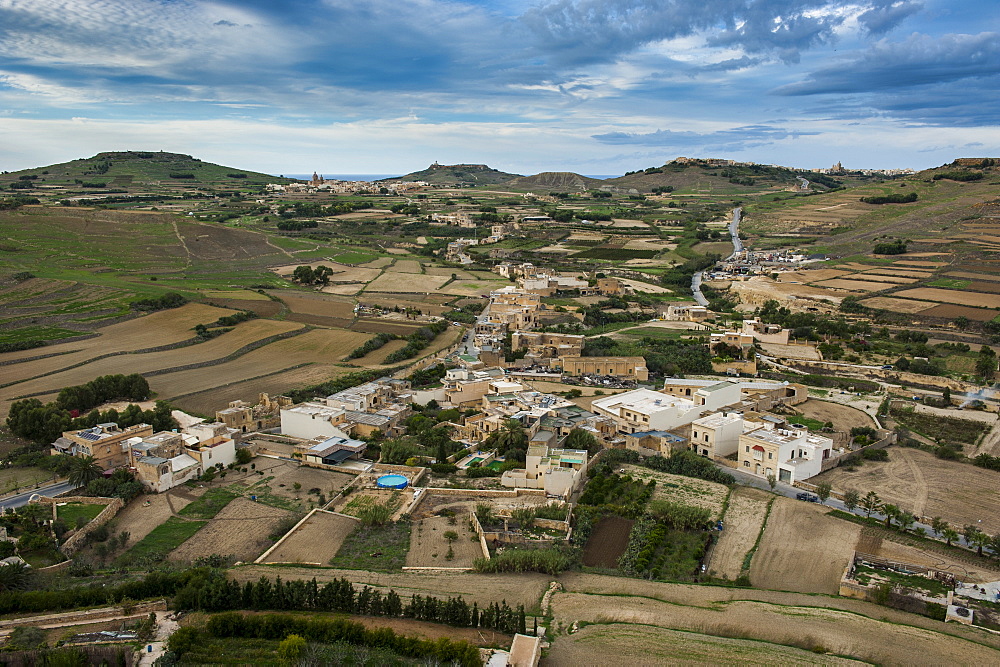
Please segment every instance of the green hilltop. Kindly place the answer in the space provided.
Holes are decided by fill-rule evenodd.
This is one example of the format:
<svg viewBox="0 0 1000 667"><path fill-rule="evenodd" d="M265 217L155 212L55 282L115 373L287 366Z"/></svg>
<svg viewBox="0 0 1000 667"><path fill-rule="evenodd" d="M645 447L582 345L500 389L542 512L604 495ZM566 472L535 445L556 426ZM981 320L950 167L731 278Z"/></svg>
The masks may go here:
<svg viewBox="0 0 1000 667"><path fill-rule="evenodd" d="M44 194L73 196L77 195L110 193L145 194L178 193L195 190L214 190L237 191L260 188L267 183L288 183L294 180L206 162L188 155L158 151L122 151L118 152L101 152L94 156L46 166L0 174L0 191L15 191L36 196Z"/></svg>

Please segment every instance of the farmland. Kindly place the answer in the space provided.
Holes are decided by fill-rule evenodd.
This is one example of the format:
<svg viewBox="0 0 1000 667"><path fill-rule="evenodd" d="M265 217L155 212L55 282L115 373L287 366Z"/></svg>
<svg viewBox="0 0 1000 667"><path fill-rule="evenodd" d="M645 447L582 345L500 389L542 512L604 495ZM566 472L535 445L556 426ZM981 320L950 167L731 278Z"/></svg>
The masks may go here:
<svg viewBox="0 0 1000 667"><path fill-rule="evenodd" d="M933 517L939 516L957 527L982 521L982 529L992 535L1000 531L1000 518L994 510L1000 502L1000 493L997 489L1000 473L966 464L937 458L933 454L916 449L893 447L888 449L891 460L885 463L868 463L853 472L841 467L835 468L816 478L819 482L828 481L838 493L853 489L864 495L869 491L875 491L884 502L895 504L919 516Z"/></svg>
<svg viewBox="0 0 1000 667"><path fill-rule="evenodd" d="M826 516L826 509L787 498L777 498L774 502L759 546L751 562L750 579L754 587L810 593L837 594L840 579L853 553L860 530L858 526Z"/></svg>
<svg viewBox="0 0 1000 667"><path fill-rule="evenodd" d="M296 530L285 537L281 542L266 558L266 563L302 563L325 565L336 555L347 536L355 529L358 523L355 519L324 511L315 511Z"/></svg>
<svg viewBox="0 0 1000 667"><path fill-rule="evenodd" d="M229 503L192 537L170 553L169 560L191 562L198 558L212 555L229 556L238 561L252 560L262 553L272 542L268 537L284 520L294 516L289 512L250 501L244 498L237 498Z"/></svg>
<svg viewBox="0 0 1000 667"><path fill-rule="evenodd" d="M447 517L430 517L414 521L410 535L410 544L406 559L406 567L442 567L471 568L474 559L483 557L483 552L477 535L469 527L469 521L464 517L459 516L453 524ZM452 531L458 536L450 540L446 536ZM449 559L449 549L452 555Z"/></svg>
<svg viewBox="0 0 1000 667"><path fill-rule="evenodd" d="M759 490L747 487L739 487L733 491L728 508L723 518L725 527L711 552L711 557L707 564L707 568L710 575L734 581L743 573L746 555L753 549L763 528L772 496Z"/></svg>
<svg viewBox="0 0 1000 667"><path fill-rule="evenodd" d="M584 566L617 569L619 557L623 554L628 543L630 532L634 524L633 520L612 516L610 517L602 517L595 526L584 551L583 562Z"/></svg>
<svg viewBox="0 0 1000 667"><path fill-rule="evenodd" d="M643 482L656 481L656 486L653 493L653 499L661 499L689 506L708 509L714 519L720 519L725 501L729 494L729 489L723 485L691 477L660 472L629 464L625 469L628 475Z"/></svg>

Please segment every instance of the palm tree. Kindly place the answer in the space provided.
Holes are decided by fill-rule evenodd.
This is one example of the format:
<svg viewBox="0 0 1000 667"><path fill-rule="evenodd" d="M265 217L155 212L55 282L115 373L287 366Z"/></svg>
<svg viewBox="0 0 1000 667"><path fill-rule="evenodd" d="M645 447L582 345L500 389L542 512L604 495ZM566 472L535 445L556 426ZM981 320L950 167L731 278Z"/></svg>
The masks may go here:
<svg viewBox="0 0 1000 667"><path fill-rule="evenodd" d="M101 477L103 470L96 462L92 456L76 458L72 461L68 477L69 482L78 487L85 486L90 482Z"/></svg>
<svg viewBox="0 0 1000 667"><path fill-rule="evenodd" d="M941 535L944 529L948 527L948 523L938 516L933 518L931 522L931 528L937 535Z"/></svg>
<svg viewBox="0 0 1000 667"><path fill-rule="evenodd" d="M882 512L885 516L885 523L886 527L890 527L893 520L900 516L902 511L898 506L891 504L885 504L882 508Z"/></svg>
<svg viewBox="0 0 1000 667"><path fill-rule="evenodd" d="M945 528L941 531L941 536L945 539L948 546L952 546L952 541L957 540L960 534L954 529L949 526Z"/></svg>
<svg viewBox="0 0 1000 667"><path fill-rule="evenodd" d="M899 527L902 532L906 532L916 521L916 518L911 512L901 511L897 516L897 520L899 524Z"/></svg>
<svg viewBox="0 0 1000 667"><path fill-rule="evenodd" d="M984 532L978 530L967 537L967 540L971 546L975 546L977 549L978 556L983 556L983 548L991 543L991 537Z"/></svg>

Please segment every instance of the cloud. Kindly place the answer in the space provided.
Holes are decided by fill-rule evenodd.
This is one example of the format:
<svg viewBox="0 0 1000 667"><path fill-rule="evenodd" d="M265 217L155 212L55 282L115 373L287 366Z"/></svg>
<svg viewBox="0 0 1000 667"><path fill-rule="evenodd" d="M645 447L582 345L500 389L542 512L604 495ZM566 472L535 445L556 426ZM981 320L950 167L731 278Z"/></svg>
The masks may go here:
<svg viewBox="0 0 1000 667"><path fill-rule="evenodd" d="M895 28L905 19L915 14L923 9L923 3L906 0L896 1L890 1L873 7L859 16L858 21L870 34L881 35Z"/></svg>
<svg viewBox="0 0 1000 667"><path fill-rule="evenodd" d="M762 146L786 139L819 134L813 131L791 130L764 125L753 125L703 133L691 131L658 130L650 133L633 133L615 132L591 136L601 143L615 145L636 145L669 147L678 149L687 148L697 148L738 152L751 147Z"/></svg>
<svg viewBox="0 0 1000 667"><path fill-rule="evenodd" d="M970 78L979 79L1000 74L1000 33L981 33L977 35L951 34L936 39L925 35L913 34L903 42L880 41L859 58L826 67L809 74L805 80L777 88L772 93L779 95L792 96L839 93L882 92L886 90L957 81Z"/></svg>

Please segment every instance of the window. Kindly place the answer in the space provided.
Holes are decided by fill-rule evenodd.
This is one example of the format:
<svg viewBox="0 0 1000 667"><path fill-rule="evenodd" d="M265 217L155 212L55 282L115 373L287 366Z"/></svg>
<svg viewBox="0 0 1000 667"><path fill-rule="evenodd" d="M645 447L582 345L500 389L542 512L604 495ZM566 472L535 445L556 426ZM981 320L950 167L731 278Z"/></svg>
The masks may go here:
<svg viewBox="0 0 1000 667"><path fill-rule="evenodd" d="M750 461L746 460L742 463L744 463L744 467L750 468Z"/></svg>
<svg viewBox="0 0 1000 667"><path fill-rule="evenodd" d="M773 459L773 452L768 452L768 459Z"/></svg>
<svg viewBox="0 0 1000 667"><path fill-rule="evenodd" d="M705 442L709 442L709 435L710 434L706 433L704 435L704 440Z"/></svg>
<svg viewBox="0 0 1000 667"><path fill-rule="evenodd" d="M748 454L750 451L750 447L748 446L746 446L745 449Z"/></svg>

